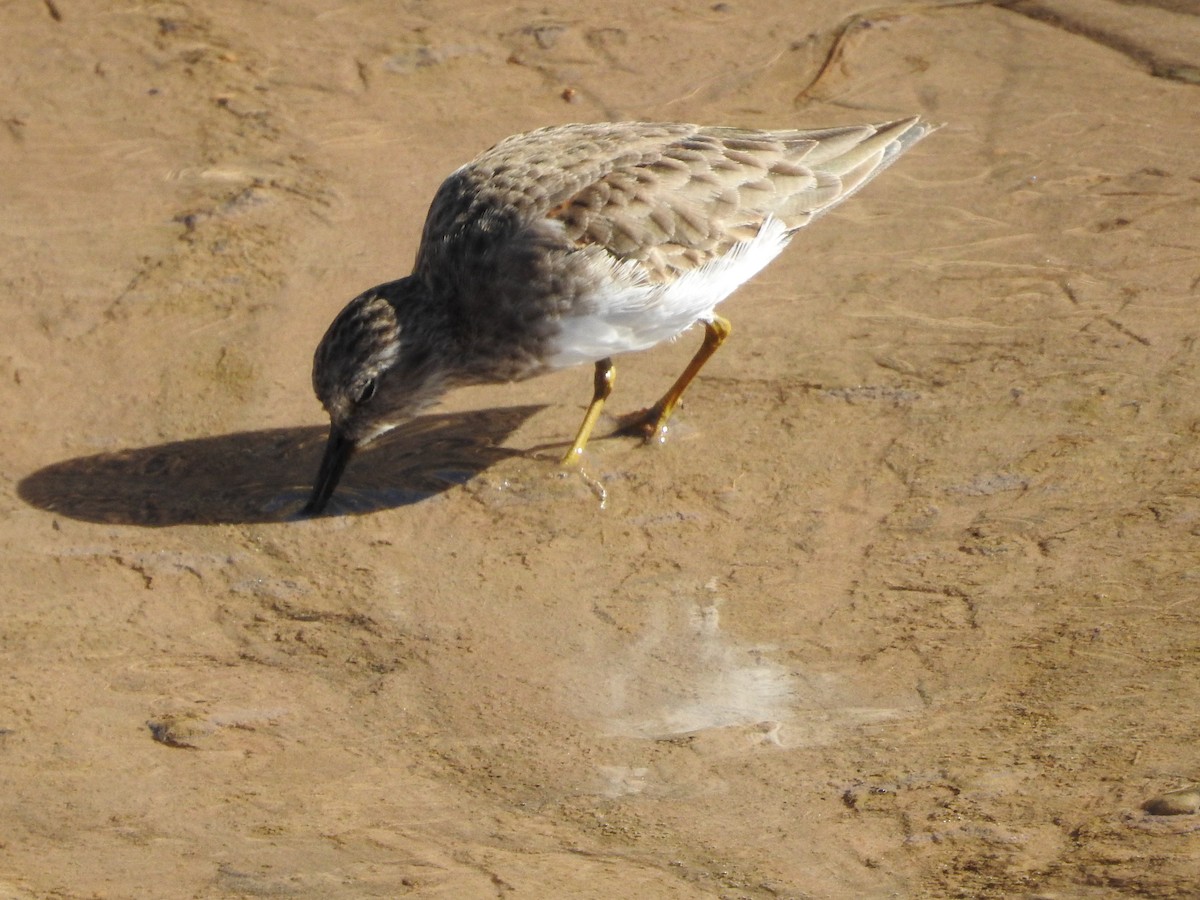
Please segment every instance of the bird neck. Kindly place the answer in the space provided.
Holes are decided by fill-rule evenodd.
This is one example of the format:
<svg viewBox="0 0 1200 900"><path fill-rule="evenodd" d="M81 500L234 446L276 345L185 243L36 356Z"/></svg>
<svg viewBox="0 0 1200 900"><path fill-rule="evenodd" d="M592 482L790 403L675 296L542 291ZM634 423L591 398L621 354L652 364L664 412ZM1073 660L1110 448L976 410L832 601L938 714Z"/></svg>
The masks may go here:
<svg viewBox="0 0 1200 900"><path fill-rule="evenodd" d="M401 339L406 348L421 349L442 344L451 339L451 330L448 312L444 304L438 302L424 280L416 275L410 275L396 281L375 288L375 293L386 299L394 311L400 328Z"/></svg>

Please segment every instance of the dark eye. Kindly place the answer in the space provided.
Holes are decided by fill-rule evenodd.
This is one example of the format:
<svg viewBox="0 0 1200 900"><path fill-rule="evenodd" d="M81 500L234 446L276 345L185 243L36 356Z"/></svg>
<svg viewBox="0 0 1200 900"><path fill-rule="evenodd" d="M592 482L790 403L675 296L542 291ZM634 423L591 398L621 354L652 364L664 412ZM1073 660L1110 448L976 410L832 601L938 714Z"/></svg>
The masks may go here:
<svg viewBox="0 0 1200 900"><path fill-rule="evenodd" d="M369 402L376 392L376 379L371 379L364 384L357 397L355 402L360 405Z"/></svg>

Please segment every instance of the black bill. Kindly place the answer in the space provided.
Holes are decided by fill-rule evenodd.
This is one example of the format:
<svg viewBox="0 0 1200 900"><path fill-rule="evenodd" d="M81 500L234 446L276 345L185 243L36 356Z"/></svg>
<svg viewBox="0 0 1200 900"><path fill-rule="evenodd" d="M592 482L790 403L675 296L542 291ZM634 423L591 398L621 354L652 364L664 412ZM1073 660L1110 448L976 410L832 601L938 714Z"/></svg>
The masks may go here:
<svg viewBox="0 0 1200 900"><path fill-rule="evenodd" d="M312 516L318 515L323 511L331 497L356 447L355 443L343 433L332 426L311 496L302 512L303 515Z"/></svg>

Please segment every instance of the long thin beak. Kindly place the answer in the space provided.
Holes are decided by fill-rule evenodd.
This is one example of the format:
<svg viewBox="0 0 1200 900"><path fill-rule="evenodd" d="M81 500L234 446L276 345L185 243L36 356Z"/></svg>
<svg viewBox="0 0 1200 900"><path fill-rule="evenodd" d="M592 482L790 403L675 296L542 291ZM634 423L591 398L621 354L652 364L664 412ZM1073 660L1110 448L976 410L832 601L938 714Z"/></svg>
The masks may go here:
<svg viewBox="0 0 1200 900"><path fill-rule="evenodd" d="M311 496L302 512L303 515L312 516L319 515L324 509L331 497L348 463L356 448L356 444L335 426L332 426Z"/></svg>

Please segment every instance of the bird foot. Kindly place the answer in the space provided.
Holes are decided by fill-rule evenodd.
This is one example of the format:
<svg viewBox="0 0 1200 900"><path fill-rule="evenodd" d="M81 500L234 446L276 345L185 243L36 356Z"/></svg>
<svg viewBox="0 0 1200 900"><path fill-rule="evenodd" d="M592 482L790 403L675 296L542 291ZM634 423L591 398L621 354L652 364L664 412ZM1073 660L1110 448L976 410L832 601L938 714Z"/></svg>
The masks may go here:
<svg viewBox="0 0 1200 900"><path fill-rule="evenodd" d="M612 434L641 437L646 444L656 443L660 444L666 441L668 429L667 422L670 414L664 415L661 405L658 404L640 411L617 417L617 427Z"/></svg>

